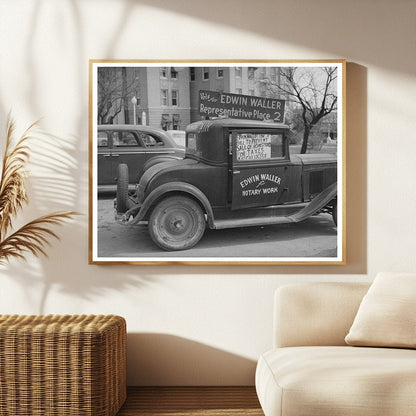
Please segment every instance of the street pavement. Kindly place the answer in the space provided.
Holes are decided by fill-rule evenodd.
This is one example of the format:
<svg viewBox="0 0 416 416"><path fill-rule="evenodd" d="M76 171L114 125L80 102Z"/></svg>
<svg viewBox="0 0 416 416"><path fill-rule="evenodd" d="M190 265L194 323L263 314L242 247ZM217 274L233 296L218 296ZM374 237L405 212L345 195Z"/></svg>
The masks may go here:
<svg viewBox="0 0 416 416"><path fill-rule="evenodd" d="M182 251L168 252L157 247L151 240L146 226L140 225L130 226L120 225L114 221L113 200L110 198L97 200L98 213L97 218L97 253L99 258L137 258L141 260L145 258L159 258L163 259L175 257L204 258L217 258L221 260L237 258L265 258L278 260L283 257L335 257L337 246L337 230L330 214L321 214L310 218L300 223L251 227L217 230L206 229L205 233L200 242L191 249Z"/></svg>

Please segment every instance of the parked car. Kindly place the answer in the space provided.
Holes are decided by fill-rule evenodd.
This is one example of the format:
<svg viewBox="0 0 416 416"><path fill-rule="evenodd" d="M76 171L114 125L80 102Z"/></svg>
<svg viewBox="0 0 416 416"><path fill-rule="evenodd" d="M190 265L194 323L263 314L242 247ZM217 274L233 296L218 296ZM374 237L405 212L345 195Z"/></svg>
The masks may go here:
<svg viewBox="0 0 416 416"><path fill-rule="evenodd" d="M147 223L150 235L155 244L166 250L182 250L192 248L203 236L205 228L218 229L298 222L321 212L332 213L335 224L337 220L337 160L335 155L315 154L289 155L288 126L282 124L229 119L195 122L187 127L185 160L160 163L146 170L137 185L135 193L130 195L125 187L126 165L119 165L119 181L115 203L117 220L124 224Z"/></svg>
<svg viewBox="0 0 416 416"><path fill-rule="evenodd" d="M117 186L117 173L119 164L124 164L128 166L129 175L127 180L133 187L143 173L144 169L156 163L171 160L179 160L184 158L185 150L176 144L169 134L160 129L139 125L99 125L97 133L98 191L115 191Z"/></svg>

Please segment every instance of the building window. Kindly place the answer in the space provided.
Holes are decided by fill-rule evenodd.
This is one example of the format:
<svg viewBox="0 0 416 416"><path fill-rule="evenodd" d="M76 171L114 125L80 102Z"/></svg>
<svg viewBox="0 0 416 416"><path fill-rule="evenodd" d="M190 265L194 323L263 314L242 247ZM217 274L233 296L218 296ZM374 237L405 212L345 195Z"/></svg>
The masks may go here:
<svg viewBox="0 0 416 416"><path fill-rule="evenodd" d="M167 130L169 129L170 123L171 123L169 114L162 114L161 125L162 129L166 131Z"/></svg>
<svg viewBox="0 0 416 416"><path fill-rule="evenodd" d="M175 130L179 130L180 128L180 115L178 114L173 114L172 119L172 129Z"/></svg>
<svg viewBox="0 0 416 416"><path fill-rule="evenodd" d="M236 88L236 94L242 94L242 89L240 88Z"/></svg>
<svg viewBox="0 0 416 416"><path fill-rule="evenodd" d="M255 68L253 67L249 67L248 70L248 79L254 79L254 74Z"/></svg>
<svg viewBox="0 0 416 416"><path fill-rule="evenodd" d="M217 68L217 78L223 78L224 74L224 72L223 68Z"/></svg>
<svg viewBox="0 0 416 416"><path fill-rule="evenodd" d="M254 89L250 89L249 91L249 95L254 96L255 94L255 93Z"/></svg>
<svg viewBox="0 0 416 416"><path fill-rule="evenodd" d="M163 78L167 78L168 70L167 72L167 67L161 67L160 70L160 76Z"/></svg>
<svg viewBox="0 0 416 416"><path fill-rule="evenodd" d="M209 68L205 67L203 67L203 80L209 80Z"/></svg>
<svg viewBox="0 0 416 416"><path fill-rule="evenodd" d="M236 67L235 70L235 76L237 77L241 77L242 75L242 68L240 67Z"/></svg>
<svg viewBox="0 0 416 416"><path fill-rule="evenodd" d="M161 105L163 106L167 106L168 104L168 90L166 89L162 89L161 92Z"/></svg>
<svg viewBox="0 0 416 416"><path fill-rule="evenodd" d="M174 69L176 68L172 68L171 71L171 79L177 79L178 77L178 72Z"/></svg>
<svg viewBox="0 0 416 416"><path fill-rule="evenodd" d="M271 68L270 69L270 77L272 81L276 81L277 79L277 68L273 67Z"/></svg>
<svg viewBox="0 0 416 416"><path fill-rule="evenodd" d="M179 95L177 90L172 90L171 93L171 105L174 106L178 106L179 104Z"/></svg>
<svg viewBox="0 0 416 416"><path fill-rule="evenodd" d="M195 67L190 67L190 79L191 81L195 81Z"/></svg>

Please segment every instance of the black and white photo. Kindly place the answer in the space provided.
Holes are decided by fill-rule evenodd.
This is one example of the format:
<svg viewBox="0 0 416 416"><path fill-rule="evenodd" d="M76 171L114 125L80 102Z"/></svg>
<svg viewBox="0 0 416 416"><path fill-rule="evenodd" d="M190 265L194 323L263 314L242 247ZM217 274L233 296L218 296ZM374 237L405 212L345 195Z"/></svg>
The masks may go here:
<svg viewBox="0 0 416 416"><path fill-rule="evenodd" d="M345 60L309 61L198 61L194 62L108 61L90 61L90 263L196 263L344 264L345 258Z"/></svg>

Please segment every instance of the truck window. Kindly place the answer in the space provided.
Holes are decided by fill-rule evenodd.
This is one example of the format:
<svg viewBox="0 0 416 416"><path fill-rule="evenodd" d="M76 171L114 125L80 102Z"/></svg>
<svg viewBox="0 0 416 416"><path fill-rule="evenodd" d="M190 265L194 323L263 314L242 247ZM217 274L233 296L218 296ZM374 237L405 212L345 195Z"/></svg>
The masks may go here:
<svg viewBox="0 0 416 416"><path fill-rule="evenodd" d="M192 153L196 153L197 149L197 139L196 134L190 133L187 138L187 146L188 150L192 152Z"/></svg>

